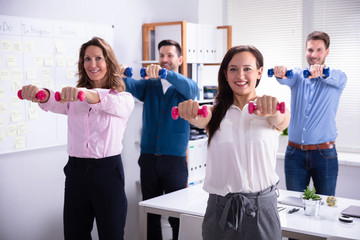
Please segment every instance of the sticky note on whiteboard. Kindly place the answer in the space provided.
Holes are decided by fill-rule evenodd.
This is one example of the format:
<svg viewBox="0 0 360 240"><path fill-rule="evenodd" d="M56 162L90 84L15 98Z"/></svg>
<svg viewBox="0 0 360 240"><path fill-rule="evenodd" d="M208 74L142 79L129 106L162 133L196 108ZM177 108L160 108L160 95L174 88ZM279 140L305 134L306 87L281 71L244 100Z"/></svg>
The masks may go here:
<svg viewBox="0 0 360 240"><path fill-rule="evenodd" d="M25 147L25 137L23 136L18 136L20 137L16 137L14 140L14 143L15 149L20 149Z"/></svg>
<svg viewBox="0 0 360 240"><path fill-rule="evenodd" d="M39 117L38 114L38 108L32 107L34 108L29 108L28 113L29 119L37 119Z"/></svg>
<svg viewBox="0 0 360 240"><path fill-rule="evenodd" d="M27 127L26 123L21 123L17 125L17 129L18 135L23 135L27 134Z"/></svg>
<svg viewBox="0 0 360 240"><path fill-rule="evenodd" d="M7 135L10 137L16 136L17 132L17 128L16 125L8 125L7 128Z"/></svg>
<svg viewBox="0 0 360 240"><path fill-rule="evenodd" d="M21 121L21 112L19 111L14 110L12 111L11 112L11 118L12 122L17 122Z"/></svg>
<svg viewBox="0 0 360 240"><path fill-rule="evenodd" d="M26 72L27 79L31 80L36 79L36 70L34 69L27 69Z"/></svg>
<svg viewBox="0 0 360 240"><path fill-rule="evenodd" d="M5 142L5 135L3 130L1 128L0 130L0 142Z"/></svg>

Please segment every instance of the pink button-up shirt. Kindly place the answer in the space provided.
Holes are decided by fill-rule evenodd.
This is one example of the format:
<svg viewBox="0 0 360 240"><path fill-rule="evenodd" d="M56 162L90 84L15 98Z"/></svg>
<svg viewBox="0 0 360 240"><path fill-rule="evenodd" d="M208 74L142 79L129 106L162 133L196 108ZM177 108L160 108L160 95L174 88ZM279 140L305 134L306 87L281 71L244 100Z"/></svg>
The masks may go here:
<svg viewBox="0 0 360 240"><path fill-rule="evenodd" d="M61 114L68 115L68 130L67 149L70 156L82 158L102 158L120 154L123 148L122 141L127 121L134 107L134 100L131 94L126 92L117 92L113 90L105 89L92 89L98 92L100 98L100 102L96 104L89 104L86 100L82 102L78 101L66 103L60 103L55 101L54 92L50 91L50 95L49 100L45 103L38 103L43 110Z"/></svg>

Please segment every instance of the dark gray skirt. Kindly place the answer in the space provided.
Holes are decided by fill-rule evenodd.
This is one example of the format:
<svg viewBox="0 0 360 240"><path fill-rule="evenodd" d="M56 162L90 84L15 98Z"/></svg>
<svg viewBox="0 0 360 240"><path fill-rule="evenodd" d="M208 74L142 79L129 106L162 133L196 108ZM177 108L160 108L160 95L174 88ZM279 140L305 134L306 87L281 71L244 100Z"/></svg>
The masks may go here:
<svg viewBox="0 0 360 240"><path fill-rule="evenodd" d="M257 193L250 193L246 194L240 193L228 193L225 197L214 194L209 195L208 203L202 226L202 234L204 240L231 240L235 239L250 240L259 240L263 239L270 240L281 240L281 228L277 205L277 185Z"/></svg>

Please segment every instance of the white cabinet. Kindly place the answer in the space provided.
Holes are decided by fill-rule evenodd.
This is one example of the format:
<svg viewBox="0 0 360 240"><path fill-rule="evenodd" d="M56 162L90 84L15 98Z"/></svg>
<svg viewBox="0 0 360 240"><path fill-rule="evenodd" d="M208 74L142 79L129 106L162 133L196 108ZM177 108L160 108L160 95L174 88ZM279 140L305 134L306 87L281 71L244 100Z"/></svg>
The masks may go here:
<svg viewBox="0 0 360 240"><path fill-rule="evenodd" d="M189 142L188 149L188 155L187 159L188 163L188 173L189 171L188 184L189 186L198 184L203 182L204 178L205 178L206 166L206 162L207 142L207 138L203 138L203 139L194 140L190 140Z"/></svg>

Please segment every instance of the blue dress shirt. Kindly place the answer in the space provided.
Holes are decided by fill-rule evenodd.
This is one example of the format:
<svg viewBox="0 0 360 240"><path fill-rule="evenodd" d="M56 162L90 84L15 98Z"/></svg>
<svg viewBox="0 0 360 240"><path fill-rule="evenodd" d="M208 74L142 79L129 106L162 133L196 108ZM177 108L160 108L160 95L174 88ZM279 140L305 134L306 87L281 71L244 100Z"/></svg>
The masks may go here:
<svg viewBox="0 0 360 240"><path fill-rule="evenodd" d="M294 74L293 78L283 79L277 78L277 81L281 84L289 86L291 90L291 117L288 129L289 140L298 144L319 144L321 143L335 140L337 136L337 131L335 119L340 97L347 81L347 77L342 71L333 69L330 68L330 75L326 78L320 77L312 79L304 78L302 69L296 68L293 70Z"/></svg>

